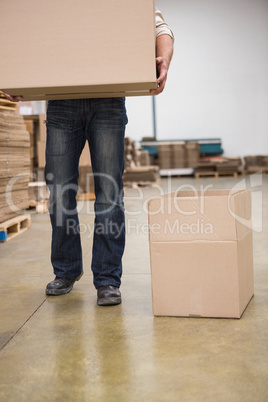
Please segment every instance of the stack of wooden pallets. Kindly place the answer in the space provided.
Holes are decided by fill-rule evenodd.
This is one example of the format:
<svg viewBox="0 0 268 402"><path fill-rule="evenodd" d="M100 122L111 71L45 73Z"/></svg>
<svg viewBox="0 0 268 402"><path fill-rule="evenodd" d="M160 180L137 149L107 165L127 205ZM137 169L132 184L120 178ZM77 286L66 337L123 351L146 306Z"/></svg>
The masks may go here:
<svg viewBox="0 0 268 402"><path fill-rule="evenodd" d="M30 164L29 145L30 147L29 135L25 127L23 117L16 113L16 103L8 101L0 93L0 223L5 222L5 225L1 225L0 231L7 234L0 233L0 239L5 241L7 236L9 225L7 221L13 218L11 225L14 233L14 227L20 227L13 224L16 217L23 222L22 217L18 218L29 205L28 186L30 171Z"/></svg>
<svg viewBox="0 0 268 402"><path fill-rule="evenodd" d="M266 173L267 175L268 171L268 155L252 155L250 156L246 156L244 157L245 165L245 169L248 175L249 174L253 174L259 172Z"/></svg>
<svg viewBox="0 0 268 402"><path fill-rule="evenodd" d="M195 170L195 178L210 176L217 178L221 176L231 176L235 178L239 175L243 173L242 164L242 159L239 157L223 157L219 156L217 157L209 157L201 158L199 163Z"/></svg>

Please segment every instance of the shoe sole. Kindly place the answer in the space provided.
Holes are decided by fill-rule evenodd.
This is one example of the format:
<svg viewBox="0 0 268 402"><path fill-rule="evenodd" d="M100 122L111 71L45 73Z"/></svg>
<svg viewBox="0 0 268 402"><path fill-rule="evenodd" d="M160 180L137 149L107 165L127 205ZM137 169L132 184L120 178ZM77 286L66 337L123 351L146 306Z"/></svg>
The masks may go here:
<svg viewBox="0 0 268 402"><path fill-rule="evenodd" d="M58 296L62 295L67 294L72 290L74 284L64 289L46 289L46 295L51 296ZM83 271L78 278L77 276L76 282L77 281L79 281L83 275Z"/></svg>
<svg viewBox="0 0 268 402"><path fill-rule="evenodd" d="M102 306L116 305L121 304L121 297L112 297L108 298L102 298L97 300L97 305Z"/></svg>

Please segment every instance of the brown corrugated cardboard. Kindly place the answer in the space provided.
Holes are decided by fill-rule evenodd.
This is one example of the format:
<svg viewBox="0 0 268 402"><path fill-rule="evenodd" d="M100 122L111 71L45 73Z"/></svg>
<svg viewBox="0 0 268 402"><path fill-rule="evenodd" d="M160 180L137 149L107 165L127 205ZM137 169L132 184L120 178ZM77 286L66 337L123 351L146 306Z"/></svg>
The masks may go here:
<svg viewBox="0 0 268 402"><path fill-rule="evenodd" d="M30 201L33 201L42 202L49 199L49 190L45 182L44 181L40 182L36 181L34 182L30 182L28 185L28 189L29 197Z"/></svg>
<svg viewBox="0 0 268 402"><path fill-rule="evenodd" d="M37 141L40 141L45 142L46 140L46 114L44 113L39 115L39 129L37 135Z"/></svg>
<svg viewBox="0 0 268 402"><path fill-rule="evenodd" d="M38 141L37 143L37 147L38 163L38 167L40 168L44 168L45 166L45 162L46 162L45 158L46 142L42 141Z"/></svg>
<svg viewBox="0 0 268 402"><path fill-rule="evenodd" d="M198 143L193 141L189 141L185 143L185 148L186 156L185 154L186 163L185 167L195 167L198 165L200 156L200 147Z"/></svg>
<svg viewBox="0 0 268 402"><path fill-rule="evenodd" d="M171 150L172 168L184 168L186 164L185 158L186 158L185 146L185 142L180 143L182 144L172 144L171 146L172 152Z"/></svg>
<svg viewBox="0 0 268 402"><path fill-rule="evenodd" d="M150 159L149 152L146 150L141 150L139 156L139 161L141 166L146 166L150 165Z"/></svg>
<svg viewBox="0 0 268 402"><path fill-rule="evenodd" d="M155 17L154 0L116 0L112 1L106 0L76 0L47 1L25 0L21 2L14 0L1 3L0 46L1 50L0 67L0 89L12 95L23 95L25 100L58 99L144 95L149 94L151 89L156 89L155 46ZM136 67L139 60L139 68Z"/></svg>
<svg viewBox="0 0 268 402"><path fill-rule="evenodd" d="M153 304L154 315L240 318L243 312L254 293L253 282L253 254L251 222L251 199L249 190L214 190L203 192L181 192L153 198L149 202L150 246Z"/></svg>
<svg viewBox="0 0 268 402"><path fill-rule="evenodd" d="M93 177L92 167L88 165L89 166L81 166L80 164L79 169L79 181L78 179L79 192L86 193L94 193L94 175Z"/></svg>
<svg viewBox="0 0 268 402"><path fill-rule="evenodd" d="M161 169L171 169L172 167L172 149L170 144L158 144L158 151L159 165Z"/></svg>
<svg viewBox="0 0 268 402"><path fill-rule="evenodd" d="M124 184L139 183L151 183L160 184L160 182L159 167L157 166L147 165L149 166L138 166L126 168L123 175L123 180Z"/></svg>
<svg viewBox="0 0 268 402"><path fill-rule="evenodd" d="M86 143L83 150L81 155L80 158L79 162L79 166L91 166L91 160L89 148L87 141Z"/></svg>
<svg viewBox="0 0 268 402"><path fill-rule="evenodd" d="M23 117L19 115L13 110L4 109L0 111L0 222L5 221L17 215L18 211L22 210L29 206L28 185L30 174L30 135L26 129L24 122Z"/></svg>

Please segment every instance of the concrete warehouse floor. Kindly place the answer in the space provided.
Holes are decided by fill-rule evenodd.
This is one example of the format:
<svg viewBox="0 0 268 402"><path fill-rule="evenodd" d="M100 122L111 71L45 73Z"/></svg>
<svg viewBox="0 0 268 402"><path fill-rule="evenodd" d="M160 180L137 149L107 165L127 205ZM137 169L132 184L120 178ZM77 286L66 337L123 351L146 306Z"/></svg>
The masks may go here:
<svg viewBox="0 0 268 402"><path fill-rule="evenodd" d="M254 233L255 295L241 319L214 319L153 317L152 310L148 238L142 229L134 230L133 219L137 219L141 229L148 220L144 211L135 218L130 213L143 209L145 198L158 194L158 190L150 187L140 189L143 199L137 199L138 190L127 188L125 192L128 224L127 244L124 259L124 272L122 289L123 304L111 307L97 307L90 269L92 238L88 236L94 218L88 214L87 209L92 210L93 202L79 203L83 246L85 275L69 295L58 297L45 297L45 286L53 277L50 261L50 226L48 214L32 214L32 228L7 243L0 244L1 266L0 305L1 322L0 353L0 400L4 402L83 401L210 401L247 402L268 401L268 176L264 176L262 186L258 187L260 177L250 180L254 190L263 191L263 231ZM164 191L175 190L182 185L189 184L197 187L211 185L215 188L230 188L236 185L242 188L246 182L244 177L236 179L183 179L161 180ZM254 208L254 218L259 219L262 211L260 206Z"/></svg>

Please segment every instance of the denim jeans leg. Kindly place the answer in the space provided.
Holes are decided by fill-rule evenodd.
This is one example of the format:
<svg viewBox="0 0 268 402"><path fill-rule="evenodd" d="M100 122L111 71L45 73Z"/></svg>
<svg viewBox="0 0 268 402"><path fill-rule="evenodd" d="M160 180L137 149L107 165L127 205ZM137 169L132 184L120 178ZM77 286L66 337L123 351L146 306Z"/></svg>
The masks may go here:
<svg viewBox="0 0 268 402"><path fill-rule="evenodd" d="M45 172L46 182L50 191L50 203L49 210L52 227L51 262L56 276L64 278L76 278L83 272L82 261L82 255L78 215L76 206L76 197L77 191L79 158L85 143L85 139L83 130L76 129L76 125L77 115L76 110L77 102L69 101L54 101L49 103L47 113L47 129L46 162Z"/></svg>
<svg viewBox="0 0 268 402"><path fill-rule="evenodd" d="M107 99L97 99L92 102L94 112L87 131L87 135L90 147L92 166L94 175L96 199L94 207L95 211L94 237L93 242L92 267L95 288L97 288L103 285L112 285L120 288L122 272L122 260L125 244L125 222L123 198L123 181L122 179L124 167L124 143L125 127L127 120L124 98L111 98Z"/></svg>

